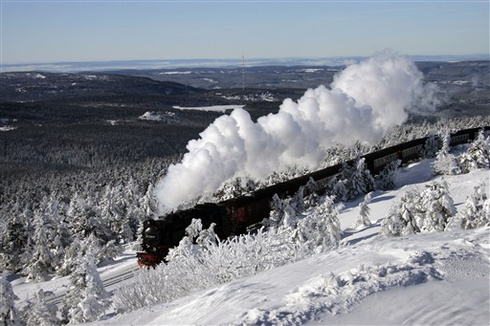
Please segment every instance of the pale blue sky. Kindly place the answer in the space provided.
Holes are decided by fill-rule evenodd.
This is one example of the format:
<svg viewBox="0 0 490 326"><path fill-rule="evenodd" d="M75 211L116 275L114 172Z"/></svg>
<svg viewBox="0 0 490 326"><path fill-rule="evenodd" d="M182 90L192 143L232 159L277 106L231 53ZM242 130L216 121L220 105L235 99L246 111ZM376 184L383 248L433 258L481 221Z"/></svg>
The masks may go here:
<svg viewBox="0 0 490 326"><path fill-rule="evenodd" d="M409 55L434 55L489 54L489 1L252 1L89 1L41 1L1 0L1 59L4 64L23 63L157 59L239 58L243 55L249 58L318 57L347 56L366 56L387 48Z"/></svg>

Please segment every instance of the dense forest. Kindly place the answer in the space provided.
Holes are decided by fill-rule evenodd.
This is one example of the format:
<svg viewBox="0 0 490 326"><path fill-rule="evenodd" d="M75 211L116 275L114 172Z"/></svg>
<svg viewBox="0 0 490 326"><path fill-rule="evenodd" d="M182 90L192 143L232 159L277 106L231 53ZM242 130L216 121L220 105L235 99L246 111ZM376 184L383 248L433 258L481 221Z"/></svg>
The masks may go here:
<svg viewBox="0 0 490 326"><path fill-rule="evenodd" d="M162 178L170 164L180 161L189 140L198 138L200 133L222 113L197 110L172 110L173 106L198 106L235 104L239 98L254 120L261 116L276 112L285 97L296 99L305 92L302 88L278 89L235 89L205 90L170 82L156 81L149 78L106 74L5 73L0 75L2 89L0 145L0 210L1 236L0 265L2 269L25 274L33 280L42 280L54 274L67 275L73 271L73 257L80 249L87 236L93 236L99 245L96 256L98 262L116 256L119 246L136 240L142 221L155 215L155 199L152 191L157 181ZM339 145L326 150L322 166L329 166L377 149L412 139L459 129L490 125L490 116L474 116L488 106L488 100L480 95L474 98L477 103L467 102L451 83L453 98L442 111L429 116L412 115L407 124L393 129L376 145L368 146L361 141L350 147ZM305 172L301 167L293 166L284 171L276 171L264 180L231 179L214 194L205 194L202 200L220 200L259 187L282 181ZM448 119L444 116L459 102L458 110L464 110L470 104L480 109L467 112L466 117ZM154 121L141 118L149 111L158 112L164 119ZM488 75L488 64L471 67L473 76L478 69L483 77ZM429 77L434 71L434 65L427 65L426 69ZM481 89L485 90L489 86L480 82Z"/></svg>

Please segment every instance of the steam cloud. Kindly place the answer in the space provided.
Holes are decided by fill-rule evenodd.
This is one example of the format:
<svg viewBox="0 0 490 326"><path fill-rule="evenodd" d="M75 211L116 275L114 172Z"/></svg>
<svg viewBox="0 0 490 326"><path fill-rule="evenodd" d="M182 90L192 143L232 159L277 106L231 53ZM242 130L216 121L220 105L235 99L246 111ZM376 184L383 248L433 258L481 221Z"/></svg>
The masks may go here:
<svg viewBox="0 0 490 326"><path fill-rule="evenodd" d="M313 169L317 168L322 158L322 148L328 148L338 143L349 145L359 140L372 144L380 140L387 129L405 122L408 116L406 109L431 105L434 99L432 89L424 86L422 74L409 58L385 51L374 56L358 64L351 65L335 76L330 88L321 85L315 89L310 89L296 102L290 99L283 100L278 113L260 117L255 124L244 109L236 109L228 116L224 115L218 118L200 134L200 139L190 141L187 146L188 152L184 156L181 163L170 166L166 176L156 185L155 194L159 202L160 213L177 207L182 203L196 198L204 193L216 191L225 181L236 176L245 175L255 178L263 178L289 165L295 164Z"/></svg>

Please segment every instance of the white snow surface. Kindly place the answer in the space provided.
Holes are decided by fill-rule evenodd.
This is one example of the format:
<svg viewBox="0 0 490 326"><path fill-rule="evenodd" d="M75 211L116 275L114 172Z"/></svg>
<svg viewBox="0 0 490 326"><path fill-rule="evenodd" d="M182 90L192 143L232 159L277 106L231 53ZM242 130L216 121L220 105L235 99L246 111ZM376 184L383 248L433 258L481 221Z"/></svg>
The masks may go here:
<svg viewBox="0 0 490 326"><path fill-rule="evenodd" d="M390 207L398 201L407 189L414 187L421 189L432 180L429 159L401 169L397 179L397 190L374 192L369 208L372 226L353 229L363 198L347 203L339 217L345 235L338 248L291 264L269 270L180 298L172 302L148 306L136 311L107 318L88 325L220 325L224 324L265 325L484 325L490 324L490 227L473 230L458 230L391 238L379 235L380 223L386 215ZM468 174L444 177L450 188L450 192L457 209L461 209L466 198L482 180L486 183L486 191L489 195L490 170L479 170ZM118 275L131 269L131 256L127 255L114 263L99 269L103 280L110 275ZM14 292L24 299L30 286L32 294L40 284L22 282L16 279L13 283Z"/></svg>
<svg viewBox="0 0 490 326"><path fill-rule="evenodd" d="M228 110L241 109L246 105L212 105L214 106L194 107L189 107L173 106L174 109L183 110L191 110L208 111L221 112L223 113Z"/></svg>

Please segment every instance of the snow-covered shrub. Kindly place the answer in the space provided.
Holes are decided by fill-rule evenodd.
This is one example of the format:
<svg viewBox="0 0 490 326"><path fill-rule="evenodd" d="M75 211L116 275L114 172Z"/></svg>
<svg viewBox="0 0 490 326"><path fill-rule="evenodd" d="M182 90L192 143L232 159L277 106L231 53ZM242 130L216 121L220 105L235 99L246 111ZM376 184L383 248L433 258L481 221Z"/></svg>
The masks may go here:
<svg viewBox="0 0 490 326"><path fill-rule="evenodd" d="M50 291L44 291L40 289L36 292L33 300L28 300L26 305L22 311L23 315L22 320L28 325L50 326L57 325L62 324L57 316L57 308L56 304L47 302L47 300L54 298L54 293Z"/></svg>
<svg viewBox="0 0 490 326"><path fill-rule="evenodd" d="M319 189L318 185L314 180L311 176L304 188L304 195L305 195L303 199L304 203L304 206L306 209L317 205L319 202L320 197L317 192Z"/></svg>
<svg viewBox="0 0 490 326"><path fill-rule="evenodd" d="M15 305L15 302L18 298L14 293L11 285L7 278L7 274L4 270L0 279L0 324L3 325L10 326L21 325L19 317L19 313Z"/></svg>
<svg viewBox="0 0 490 326"><path fill-rule="evenodd" d="M187 235L180 242L178 247L172 249L167 257L168 263L159 265L155 269L142 272L135 279L135 283L119 289L114 295L114 306L117 311L130 311L151 304L170 301L180 297L242 277L256 274L261 271L266 270L299 260L319 250L325 250L336 246L341 239L341 230L338 218L338 205L334 204L332 197L325 197L325 202L300 216L291 217L287 214L296 214L289 204L283 207L289 207L277 223L269 223L267 230L263 228L252 234L241 235L221 241L213 241L217 238L211 225L209 229L203 231L201 223L195 220L187 230ZM275 204L280 205L285 201L278 200ZM193 239L197 239L195 245Z"/></svg>
<svg viewBox="0 0 490 326"><path fill-rule="evenodd" d="M477 169L490 169L490 137L485 137L482 129L479 133L477 138L471 144L467 151L459 156L458 158L462 173L467 173Z"/></svg>
<svg viewBox="0 0 490 326"><path fill-rule="evenodd" d="M360 211L354 227L369 226L371 225L371 220L370 222L369 216L370 210L368 205L370 204L372 197L372 192L371 192L367 194L366 194L363 201L359 205L359 209Z"/></svg>
<svg viewBox="0 0 490 326"><path fill-rule="evenodd" d="M443 180L439 182L433 182L427 186L421 194L419 205L419 211L416 216L418 228L419 227L421 233L439 231L444 231L450 219L456 212L453 200L450 195L448 184Z"/></svg>
<svg viewBox="0 0 490 326"><path fill-rule="evenodd" d="M109 295L105 290L95 263L95 255L94 255L91 242L87 240L82 246L76 261L76 267L70 276L70 288L64 298L61 313L64 322L78 323L96 320L103 316L110 304ZM93 236L88 239L94 240Z"/></svg>
<svg viewBox="0 0 490 326"><path fill-rule="evenodd" d="M421 192L417 189L409 189L402 197L400 202L391 207L389 212L382 224L380 233L389 236L399 236L417 233L425 233L445 230L456 211L453 201L449 194L448 184L443 180L439 182L433 182L429 185Z"/></svg>
<svg viewBox="0 0 490 326"><path fill-rule="evenodd" d="M432 134L428 136L423 148L422 157L425 158L434 158L439 150L441 146L441 144L440 140L437 136L436 134Z"/></svg>
<svg viewBox="0 0 490 326"><path fill-rule="evenodd" d="M356 167L351 176L350 180L350 184L349 199L353 199L361 195L363 195L371 191L375 190L375 181L371 173L367 167L365 162L365 158L362 158L356 161Z"/></svg>
<svg viewBox="0 0 490 326"><path fill-rule="evenodd" d="M187 236L182 239L178 247L174 248L167 258L169 263L159 265L153 270L145 271L136 276L135 283L119 289L114 295L114 306L117 311L130 311L151 304L170 301L188 294L224 283L240 277L252 275L258 272L298 260L305 255L301 247L290 241L291 234L283 228L274 228L266 232L262 228L252 235L242 235L219 242L211 243L205 248L193 244L191 238Z"/></svg>
<svg viewBox="0 0 490 326"><path fill-rule="evenodd" d="M298 221L296 229L292 230L294 240L312 252L319 252L331 249L337 246L341 239L342 233L338 216L341 206L342 205L335 204L333 196L324 196L322 203L306 212L304 217Z"/></svg>
<svg viewBox="0 0 490 326"><path fill-rule="evenodd" d="M399 202L391 207L388 214L382 222L380 233L387 236L401 236L421 232L416 222L416 214L418 213L418 209L417 205L419 200L418 195L418 191L415 189L410 189L404 193Z"/></svg>
<svg viewBox="0 0 490 326"><path fill-rule="evenodd" d="M459 224L461 228L466 229L472 229L488 225L490 225L490 214L489 210L490 206L490 201L487 194L485 192L485 185L482 181L482 183L475 187L473 193L468 196L465 201L464 206L461 211L456 214L454 218L454 224Z"/></svg>
<svg viewBox="0 0 490 326"><path fill-rule="evenodd" d="M396 160L387 164L379 174L375 176L376 188L378 189L385 190L389 190L395 188L395 183L396 177L398 173L398 169L401 163L401 160Z"/></svg>
<svg viewBox="0 0 490 326"><path fill-rule="evenodd" d="M461 170L459 166L456 158L450 151L450 133L446 132L443 137L443 143L441 149L437 153L436 158L432 165L433 171L436 175L453 175L461 173Z"/></svg>

